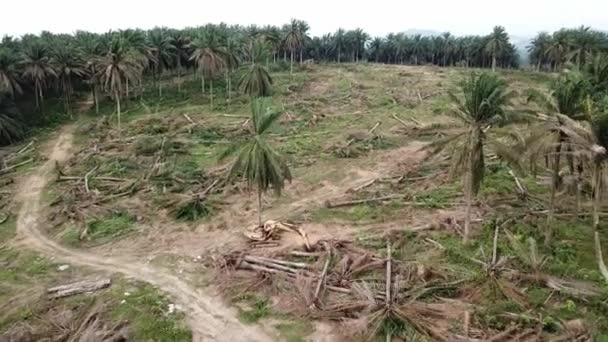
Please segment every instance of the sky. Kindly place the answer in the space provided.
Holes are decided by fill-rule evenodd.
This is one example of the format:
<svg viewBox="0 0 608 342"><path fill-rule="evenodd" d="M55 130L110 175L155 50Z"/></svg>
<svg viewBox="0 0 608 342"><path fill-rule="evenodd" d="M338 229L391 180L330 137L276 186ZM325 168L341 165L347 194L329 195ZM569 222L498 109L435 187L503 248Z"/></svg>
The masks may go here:
<svg viewBox="0 0 608 342"><path fill-rule="evenodd" d="M140 28L146 29L158 26L177 28L222 22L245 25L254 24L263 25L268 24L281 25L293 18L307 21L311 27L311 35L320 35L334 31L340 27L347 29L361 28L373 36L381 36L388 33L417 29L440 31L449 31L456 35L473 34L486 34L496 25L503 25L511 35L531 36L540 31L553 31L562 27L576 27L582 25L608 31L608 0L509 0L505 1L471 0L375 0L371 1L319 0L292 1L268 0L221 0L217 1L191 0L156 1L152 0L105 0L99 1L79 0L4 0L2 6L3 15L0 24L0 36L9 35L18 36L28 33L38 33L43 30L59 33L71 33L78 29L96 32L104 32L111 29Z"/></svg>

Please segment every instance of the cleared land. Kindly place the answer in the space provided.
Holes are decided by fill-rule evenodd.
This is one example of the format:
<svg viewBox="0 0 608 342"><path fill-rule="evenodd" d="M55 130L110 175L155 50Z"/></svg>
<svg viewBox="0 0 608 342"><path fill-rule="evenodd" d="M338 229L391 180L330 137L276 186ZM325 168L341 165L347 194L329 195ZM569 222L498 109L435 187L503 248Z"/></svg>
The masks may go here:
<svg viewBox="0 0 608 342"><path fill-rule="evenodd" d="M464 247L459 240L465 212L460 180L449 176L449 155L430 158L423 148L458 123L447 115L452 106L447 95L471 70L447 68L347 64L308 66L294 74L274 71L274 108L285 112L279 125L272 128L270 140L288 160L295 179L280 197L264 197L264 218L293 224L306 233L310 246L307 250L300 234L287 232L265 244L253 244L242 234L257 222L256 195L245 192L242 184L227 183L224 176L229 161L219 162L218 157L233 140L247 133L249 98L217 99L212 110L196 79L186 81L180 94L172 85L176 79L166 76L165 97L157 100L152 84L139 99L128 103L121 132L115 128L111 103L107 103L105 118L90 116L85 106L79 122L34 143L31 151L20 157L34 161L15 168L3 198L7 218L0 226L1 301L0 330L9 334L29 333L34 339L53 334L58 325L68 337L80 338L86 329L116 333L126 326L135 340L189 340L219 340L347 340L388 335L405 338L426 333L430 339L511 340L532 341L540 338L572 340L603 335L608 329L606 294L596 269L590 220L587 216L558 215L551 248L542 245L548 187L542 169L538 177L516 176L530 196L528 202L519 197L515 179L506 165L490 157L486 181L474 206L473 243ZM112 277L111 288L56 301L44 297L45 288L94 276ZM510 89L545 88L550 75L503 70ZM534 109L517 96L511 108L519 112ZM572 195L560 194L560 209L574 206ZM92 324L91 311L105 323ZM68 270L58 271L63 264L72 265ZM62 318L67 323L47 323Z"/></svg>

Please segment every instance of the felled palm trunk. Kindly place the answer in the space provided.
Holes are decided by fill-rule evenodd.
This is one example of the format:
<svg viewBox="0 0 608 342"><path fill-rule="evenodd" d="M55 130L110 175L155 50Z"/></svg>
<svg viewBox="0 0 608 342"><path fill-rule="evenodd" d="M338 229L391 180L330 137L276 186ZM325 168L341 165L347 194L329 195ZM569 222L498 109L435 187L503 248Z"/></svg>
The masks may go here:
<svg viewBox="0 0 608 342"><path fill-rule="evenodd" d="M593 213L593 225L596 255L599 271L604 278L608 283L608 269L605 264L603 260L603 255L601 246L601 242L599 224L599 210L601 202L602 182L602 162L596 162L594 169L594 190Z"/></svg>

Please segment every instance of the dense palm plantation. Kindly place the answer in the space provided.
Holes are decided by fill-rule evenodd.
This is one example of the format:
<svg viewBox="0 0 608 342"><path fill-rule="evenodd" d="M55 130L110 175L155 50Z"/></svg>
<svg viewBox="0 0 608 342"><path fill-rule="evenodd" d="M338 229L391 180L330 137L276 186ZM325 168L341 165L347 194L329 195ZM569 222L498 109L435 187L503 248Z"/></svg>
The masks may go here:
<svg viewBox="0 0 608 342"><path fill-rule="evenodd" d="M608 51L608 36L606 33L592 30L588 27L583 27L575 29L562 29L551 34L544 32L539 33L533 40L528 48L531 64L535 66L539 70L558 70L567 65L577 67L581 69L593 62L594 58Z"/></svg>
<svg viewBox="0 0 608 342"><path fill-rule="evenodd" d="M369 35L361 29L348 30L340 29L333 33L311 38L309 24L295 19L282 27L253 25L248 27L209 24L204 26L179 30L164 28L155 28L147 31L131 29L100 34L78 31L74 35L43 33L38 36L26 35L20 38L4 37L0 45L0 93L16 101L18 113L22 103L36 103L35 110L41 115L44 111L44 99L48 96L62 99L64 113L71 115L74 105L74 97L88 91L98 113L101 101L113 100L118 118L125 104L135 97L141 97L143 81L148 78L154 81L159 97L163 96L163 76L177 74L177 87L180 92L184 74L188 73L200 80L202 92L207 94L212 106L216 95L213 84L223 77L226 96L230 99L233 90L232 81L238 81L241 92L254 96L269 96L271 79L268 71L270 64L287 63L292 73L295 64L303 64L305 60L333 62L354 62L367 61L404 64L434 64L442 66L487 67L517 67L518 57L503 28L497 27L491 35L459 37L446 33L436 37L419 35L391 34L371 40ZM587 39L571 55L581 64L589 63L594 50L594 41ZM40 115L40 121L32 124L39 124L50 118Z"/></svg>

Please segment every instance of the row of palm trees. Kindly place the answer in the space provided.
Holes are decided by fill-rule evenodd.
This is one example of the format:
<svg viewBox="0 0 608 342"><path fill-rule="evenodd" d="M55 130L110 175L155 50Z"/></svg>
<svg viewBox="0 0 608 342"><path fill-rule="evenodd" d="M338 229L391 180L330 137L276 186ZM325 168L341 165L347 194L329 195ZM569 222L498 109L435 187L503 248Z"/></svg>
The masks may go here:
<svg viewBox="0 0 608 342"><path fill-rule="evenodd" d="M378 62L388 63L433 64L443 66L490 67L494 70L497 66L506 67L517 67L519 63L519 58L514 45L510 43L508 35L503 27L497 26L488 36L474 36L456 37L447 32L441 35L432 37L419 35L409 36L402 34L390 34L385 38L375 38L369 43L368 55L371 60Z"/></svg>
<svg viewBox="0 0 608 342"><path fill-rule="evenodd" d="M601 275L608 281L608 270L604 263L601 250L599 213L604 191L608 183L608 73L596 74L589 72L568 71L562 74L553 81L548 92L530 88L525 93L527 100L537 104L533 113L514 113L509 106L511 98L519 94L509 90L506 83L493 74L474 75L461 83L460 94L450 94L454 107L452 114L464 124L460 130L450 130L450 134L424 148L431 150L430 157L444 150L449 150L452 156L453 166L452 171L460 172L463 177L463 186L466 202L466 215L464 231L464 242L469 240L472 202L484 179L485 161L488 149L517 170L537 170L542 160L551 173L550 194L545 232L545 243L550 245L557 204L557 192L563 183L564 174L574 179L574 192L576 196L576 214L579 214L583 183L591 183L592 192L590 196L593 204L592 217L597 259ZM521 125L515 130L510 126L517 123L528 126L523 134ZM608 60L602 66L608 69Z"/></svg>
<svg viewBox="0 0 608 342"><path fill-rule="evenodd" d="M608 33L593 30L588 27L582 26L575 29L562 29L551 34L544 32L539 33L528 46L528 50L531 64L535 66L538 70L559 70L569 63L576 65L580 69L593 62L598 55L608 53Z"/></svg>

